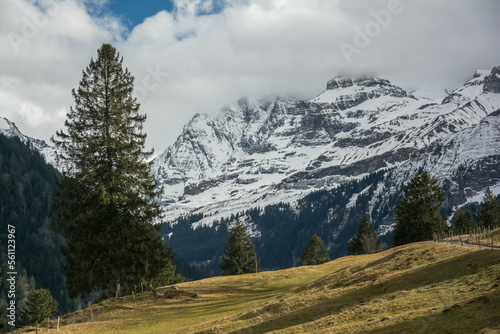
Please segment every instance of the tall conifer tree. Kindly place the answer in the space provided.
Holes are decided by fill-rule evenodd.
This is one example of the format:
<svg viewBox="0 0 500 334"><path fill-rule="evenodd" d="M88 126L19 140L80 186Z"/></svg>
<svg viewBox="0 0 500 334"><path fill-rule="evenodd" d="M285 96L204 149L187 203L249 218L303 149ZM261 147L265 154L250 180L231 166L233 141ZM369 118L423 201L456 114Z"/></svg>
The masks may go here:
<svg viewBox="0 0 500 334"><path fill-rule="evenodd" d="M378 248L377 246L378 238L375 232L372 224L371 224L367 215L365 215L356 236L350 239L347 244L348 251L348 255L372 254L377 252Z"/></svg>
<svg viewBox="0 0 500 334"><path fill-rule="evenodd" d="M489 187L488 187L482 201L477 213L477 219L479 224L483 226L500 226L500 202L493 193Z"/></svg>
<svg viewBox="0 0 500 334"><path fill-rule="evenodd" d="M47 319L58 311L58 304L53 298L48 289L39 289L31 292L28 298L28 302L26 306L23 310L21 316L21 320L24 325L36 325L42 321Z"/></svg>
<svg viewBox="0 0 500 334"><path fill-rule="evenodd" d="M473 218L473 216L470 210L464 210L466 211L461 210L457 207L456 206L453 218L451 221L451 225L455 233L469 233L475 226Z"/></svg>
<svg viewBox="0 0 500 334"><path fill-rule="evenodd" d="M256 265L255 261L256 257L255 248L250 239L245 227L238 219L235 226L232 230L224 251L223 259L220 265L223 275L236 275L256 272Z"/></svg>
<svg viewBox="0 0 500 334"><path fill-rule="evenodd" d="M146 116L139 113L139 105L133 95L134 77L122 65L123 59L112 45L104 43L98 51L97 60L91 59L89 66L85 69L78 89L72 91L75 103L68 114L65 124L67 132L57 131L57 139L52 138L58 149L57 160L63 170L63 176L58 188L57 213L54 225L62 231L67 240L67 245L62 249L67 262L65 268L68 290L71 296L96 290L119 291L120 284L136 283L155 277L164 270L168 262L161 237L156 232L154 224L161 216L161 209L155 201L159 194L150 172L150 164L145 161L154 153L144 150L146 135L142 131Z"/></svg>
<svg viewBox="0 0 500 334"><path fill-rule="evenodd" d="M440 185L437 179L431 177L427 171L424 171L420 174L416 174L405 187L403 199L399 203L396 208L396 226L394 231L393 244L398 245L427 240L432 240L434 233L443 233L447 227L440 214L439 208L445 199L445 194Z"/></svg>
<svg viewBox="0 0 500 334"><path fill-rule="evenodd" d="M309 265L315 265L324 263L330 261L330 256L329 258L328 250L324 247L322 239L318 236L315 233L308 242L301 257L300 266Z"/></svg>

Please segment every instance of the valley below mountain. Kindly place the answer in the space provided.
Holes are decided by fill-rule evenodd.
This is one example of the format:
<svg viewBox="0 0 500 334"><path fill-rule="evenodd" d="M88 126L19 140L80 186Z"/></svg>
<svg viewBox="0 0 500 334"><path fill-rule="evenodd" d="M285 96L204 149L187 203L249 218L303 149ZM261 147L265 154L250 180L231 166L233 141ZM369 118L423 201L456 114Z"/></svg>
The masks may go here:
<svg viewBox="0 0 500 334"><path fill-rule="evenodd" d="M394 210L401 197L404 186L416 172L426 170L439 180L447 195L441 214L450 219L455 206L475 209L489 186L497 196L500 191L500 65L490 70L478 70L459 88L440 99L431 100L414 95L384 79L371 76L352 77L339 76L327 81L325 90L311 100L299 100L289 97L242 98L224 107L214 115L197 114L187 123L175 142L152 161L152 171L162 191L161 204L164 210L164 222L161 231L165 241L179 256L210 275L220 274L218 266L231 226L239 219L247 226L264 269L271 270L296 266L307 241L315 233L321 237L333 258L347 255L346 243L355 233L364 215L368 215L382 241L390 245L395 215ZM21 141L40 151L48 163L55 165L53 146L22 134L11 121L1 118L0 132L8 137L18 136Z"/></svg>
<svg viewBox="0 0 500 334"><path fill-rule="evenodd" d="M163 189L162 203L167 221L163 229L166 241L183 256L202 267L212 262L211 272L215 274L227 232L236 219L242 220L253 237L264 268L275 269L297 265L302 250L311 234L318 233L326 243L333 257L346 255L346 241L355 233L365 213L369 216L382 240L389 243L394 221L394 209L402 194L403 187L415 173L425 169L439 179L448 196L441 213L450 217L455 206L474 207L482 198L486 188L490 186L496 194L500 193L500 65L489 71L478 71L462 86L441 99L431 100L415 96L385 79L374 77L335 77L327 82L325 91L308 101L279 97L257 99L243 98L223 108L214 116L196 114L184 128L176 142L155 159L153 166L154 175ZM189 250L190 236L198 247L195 252ZM210 235L210 246L203 239L203 235Z"/></svg>

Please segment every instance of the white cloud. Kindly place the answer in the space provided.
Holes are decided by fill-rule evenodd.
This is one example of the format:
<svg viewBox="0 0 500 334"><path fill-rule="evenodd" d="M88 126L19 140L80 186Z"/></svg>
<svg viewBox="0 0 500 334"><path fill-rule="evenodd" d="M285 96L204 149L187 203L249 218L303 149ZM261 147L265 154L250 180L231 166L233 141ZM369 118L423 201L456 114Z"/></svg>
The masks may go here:
<svg viewBox="0 0 500 334"><path fill-rule="evenodd" d="M63 126L64 113L72 104L71 89L77 87L81 74L102 43L112 42L124 57L124 63L136 78L136 87L142 101L142 112L147 113L148 144L161 153L179 135L183 125L197 112L215 112L223 105L245 95L294 94L302 98L311 98L323 90L327 80L340 71L369 72L390 79L406 88L444 89L457 87L477 69L488 69L500 63L500 47L497 42L500 24L496 16L500 8L500 3L488 0L443 2L425 1L400 1L398 14L391 14L389 23L376 29L376 16L394 5L396 0L378 1L280 0L228 1L223 12L211 15L196 15L211 11L214 2L199 0L177 0L174 13L159 12L134 28L126 37L124 27L118 19L106 14L102 0L92 2L63 0L55 3L47 0L40 7L26 1L3 0L0 4L0 31L3 45L11 46L0 50L0 97L2 101L0 114L16 122L26 134L46 140ZM369 42L347 61L340 46L344 43L353 45L357 27L362 30L368 27L375 28ZM11 43L13 34L21 37L19 45ZM58 7L50 15L50 4ZM30 22L35 28L30 33Z"/></svg>

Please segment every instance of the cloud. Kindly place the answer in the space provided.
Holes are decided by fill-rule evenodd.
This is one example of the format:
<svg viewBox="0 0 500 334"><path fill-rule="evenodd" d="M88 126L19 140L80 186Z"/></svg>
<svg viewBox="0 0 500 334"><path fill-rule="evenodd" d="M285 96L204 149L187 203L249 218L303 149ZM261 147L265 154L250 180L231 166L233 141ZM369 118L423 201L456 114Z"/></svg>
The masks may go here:
<svg viewBox="0 0 500 334"><path fill-rule="evenodd" d="M312 98L323 90L327 80L341 71L357 73L368 72L392 80L405 88L439 90L458 87L477 69L488 69L500 63L500 46L497 42L500 24L496 16L500 9L500 3L486 0L445 2L427 1L353 1L307 0L203 1L177 0L172 13L161 11L127 32L119 19L106 12L106 3L101 1L57 1L55 15L50 15L51 0L36 6L30 2L6 0L0 3L0 30L4 45L12 46L0 50L0 97L3 102L0 114L16 122L27 135L46 139L63 126L65 112L72 104L71 89L77 87L82 72L103 42L112 42L124 57L124 63L136 78L135 87L141 102L141 111L147 113L148 144L160 153L179 135L183 125L197 112L215 113L222 106L242 96L281 95L293 94L300 98ZM37 28L16 49L11 42L13 34L23 37L23 29L29 32L29 21ZM358 50L347 57L341 45L351 45ZM368 43L355 43L360 31L368 37Z"/></svg>
<svg viewBox="0 0 500 334"><path fill-rule="evenodd" d="M0 74L0 96L2 100L0 115L14 121L25 134L48 141L57 129L62 129L66 113L72 103L71 89L77 86L80 79L82 69L88 64L91 57L95 57L96 49L104 42L119 41L121 33L120 22L110 16L106 17L94 18L87 13L86 3L79 1L52 1L48 0L40 2L7 0L0 2L0 29L3 48L0 52L0 62L2 66Z"/></svg>

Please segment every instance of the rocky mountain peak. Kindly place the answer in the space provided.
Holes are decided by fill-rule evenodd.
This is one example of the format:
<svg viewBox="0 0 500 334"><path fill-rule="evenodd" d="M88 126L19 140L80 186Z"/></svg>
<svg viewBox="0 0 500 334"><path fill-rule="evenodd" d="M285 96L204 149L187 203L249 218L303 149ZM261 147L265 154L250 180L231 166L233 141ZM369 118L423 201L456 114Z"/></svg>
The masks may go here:
<svg viewBox="0 0 500 334"><path fill-rule="evenodd" d="M373 76L338 76L331 79L327 82L326 90L310 102L319 103L327 103L336 105L339 110L343 110L354 107L368 100L374 99L385 96L389 96L397 98L410 98L415 99L415 97L400 87L391 84L389 80L383 79Z"/></svg>
<svg viewBox="0 0 500 334"><path fill-rule="evenodd" d="M485 77L484 82L483 91L485 92L500 93L500 65L499 65L495 67L494 67L489 75Z"/></svg>
<svg viewBox="0 0 500 334"><path fill-rule="evenodd" d="M53 147L48 145L44 140L37 139L24 135L17 127L15 123L5 118L0 117L0 133L7 137L17 137L24 143L30 145L41 153L47 163L54 165L55 157L55 151Z"/></svg>
<svg viewBox="0 0 500 334"><path fill-rule="evenodd" d="M0 117L0 133L8 137L12 137L14 136L21 137L22 135L15 124L7 119L2 117Z"/></svg>
<svg viewBox="0 0 500 334"><path fill-rule="evenodd" d="M326 90L330 90L350 87L355 85L364 87L385 86L390 86L390 82L387 80L372 76L359 76L355 77L345 76L338 76L331 79L327 82Z"/></svg>
<svg viewBox="0 0 500 334"><path fill-rule="evenodd" d="M160 184L164 186L164 196L162 200L166 210L166 220L172 220L182 214L203 212L225 217L238 210L243 210L249 206L262 206L269 203L293 201L320 187L332 188L357 176L396 166L411 158L415 153L458 132L476 125L489 114L499 109L500 95L483 92L482 84L487 76L485 91L497 92L499 68L490 71L478 71L474 78L455 91L442 103L417 98L388 80L370 76L338 76L328 81L326 90L310 101L298 101L282 98L240 99L224 107L215 115L195 115L176 142L154 161L153 170Z"/></svg>

